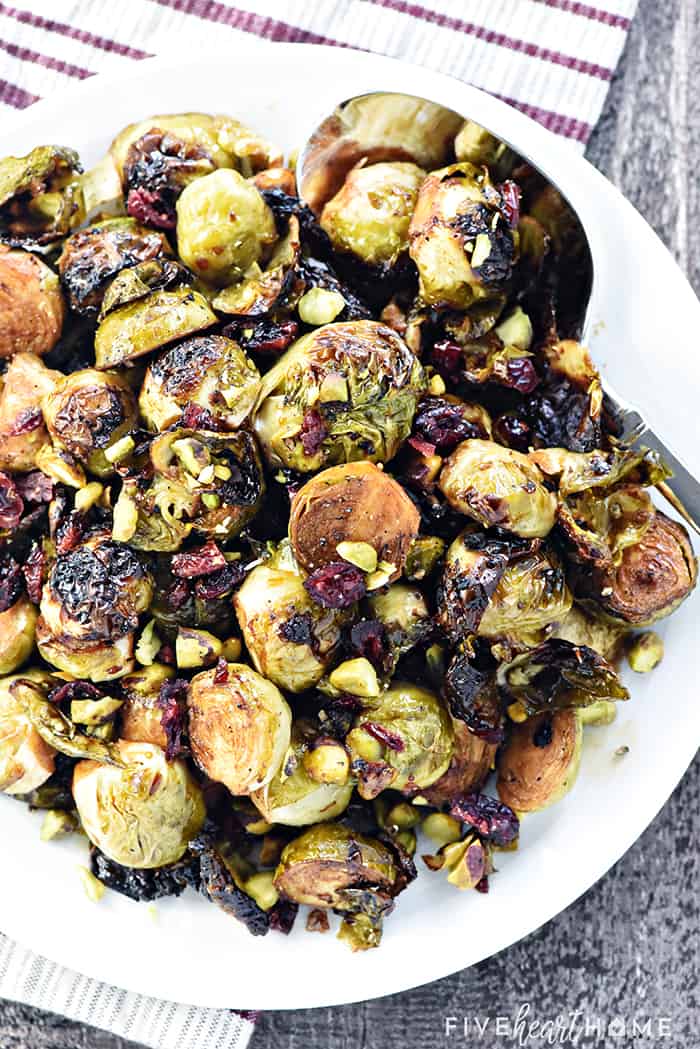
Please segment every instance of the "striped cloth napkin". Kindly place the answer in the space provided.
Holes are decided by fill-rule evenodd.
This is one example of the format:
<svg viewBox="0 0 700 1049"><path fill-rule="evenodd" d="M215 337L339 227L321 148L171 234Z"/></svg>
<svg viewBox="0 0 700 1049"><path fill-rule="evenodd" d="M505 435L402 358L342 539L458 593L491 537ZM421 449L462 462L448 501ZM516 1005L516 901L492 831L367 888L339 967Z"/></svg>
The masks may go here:
<svg viewBox="0 0 700 1049"><path fill-rule="evenodd" d="M76 80L159 53L182 51L184 40L190 54L247 40L252 36L274 41L318 43L369 50L412 61L468 81L509 102L582 151L599 116L638 0L428 0L430 6L398 0L242 0L235 4L204 0L20 0L21 7L0 0L0 110L20 109ZM157 1049L244 1049L254 1028L251 1014L191 1008L121 991L64 969L17 946L0 934L0 996L63 1014Z"/></svg>

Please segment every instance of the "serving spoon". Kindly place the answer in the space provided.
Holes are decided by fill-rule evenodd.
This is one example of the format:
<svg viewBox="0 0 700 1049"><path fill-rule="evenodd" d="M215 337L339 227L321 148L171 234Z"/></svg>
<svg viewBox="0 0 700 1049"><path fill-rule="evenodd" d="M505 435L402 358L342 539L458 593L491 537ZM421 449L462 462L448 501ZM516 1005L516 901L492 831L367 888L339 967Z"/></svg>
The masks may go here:
<svg viewBox="0 0 700 1049"><path fill-rule="evenodd" d="M299 194L318 217L325 203L339 190L352 167L360 161L410 161L430 171L449 163L455 137L465 122L465 117L446 107L422 97L399 93L373 92L353 97L341 103L316 128L298 154L296 171ZM653 448L673 471L673 477L657 487L695 532L700 536L700 484L660 437L648 425L641 409L621 398L606 381L603 388L609 405L622 427L621 438L628 444ZM524 160L542 181L542 188L551 187L561 199L568 233L576 260L576 272L571 275L575 290L566 319L565 336L585 341L591 326L594 279L594 261L583 223L559 186L540 165L495 134L503 150L511 151L514 163Z"/></svg>

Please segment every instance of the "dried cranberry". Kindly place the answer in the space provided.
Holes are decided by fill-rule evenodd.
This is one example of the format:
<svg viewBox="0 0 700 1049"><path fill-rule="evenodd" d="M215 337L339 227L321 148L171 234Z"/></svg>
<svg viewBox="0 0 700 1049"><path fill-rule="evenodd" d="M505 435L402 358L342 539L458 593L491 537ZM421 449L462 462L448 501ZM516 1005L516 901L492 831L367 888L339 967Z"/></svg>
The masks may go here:
<svg viewBox="0 0 700 1049"><path fill-rule="evenodd" d="M42 546L38 543L34 542L22 568L22 572L24 576L27 593L31 601L36 605L40 602L46 564L46 556Z"/></svg>
<svg viewBox="0 0 700 1049"><path fill-rule="evenodd" d="M165 604L170 611L177 612L187 602L190 597L190 586L187 580L179 579L169 586L163 596Z"/></svg>
<svg viewBox="0 0 700 1049"><path fill-rule="evenodd" d="M399 735L390 731L383 726L375 722L362 722L361 728L375 739L391 750L397 752L402 752L405 748L404 742Z"/></svg>
<svg viewBox="0 0 700 1049"><path fill-rule="evenodd" d="M276 355L282 354L296 337L298 330L298 325L296 321L290 320L278 323L268 320L264 320L257 323L247 336L239 332L238 324L230 325L222 332L237 340L246 351L263 354Z"/></svg>
<svg viewBox="0 0 700 1049"><path fill-rule="evenodd" d="M509 359L506 363L504 375L500 379L501 384L513 389L523 394L531 393L539 385L540 380L531 358L527 357L517 357Z"/></svg>
<svg viewBox="0 0 700 1049"><path fill-rule="evenodd" d="M309 612L303 613L295 613L279 627L279 635L285 640L291 643L312 646L316 640L313 631L313 618Z"/></svg>
<svg viewBox="0 0 700 1049"><path fill-rule="evenodd" d="M269 928L287 935L291 932L295 922L299 908L298 904L287 899L282 898L268 911L269 921Z"/></svg>
<svg viewBox="0 0 700 1049"><path fill-rule="evenodd" d="M346 562L331 562L312 572L304 582L304 586L314 601L326 608L347 608L364 597L366 590L364 574L357 568Z"/></svg>
<svg viewBox="0 0 700 1049"><path fill-rule="evenodd" d="M60 521L56 529L55 537L56 547L56 552L59 556L67 554L78 546L84 535L86 528L85 516L79 511L74 510L65 518Z"/></svg>
<svg viewBox="0 0 700 1049"><path fill-rule="evenodd" d="M313 409L309 409L305 414L303 418L300 433L300 438L304 451L307 456L312 456L316 455L322 446L324 441L328 434L328 429L320 413Z"/></svg>
<svg viewBox="0 0 700 1049"><path fill-rule="evenodd" d="M0 558L0 612L4 612L15 604L22 592L22 575L20 567L14 559L8 553L1 553Z"/></svg>
<svg viewBox="0 0 700 1049"><path fill-rule="evenodd" d="M104 693L94 685L86 681L77 680L68 682L51 690L48 694L48 700L56 705L60 705L77 699L98 700L104 696Z"/></svg>
<svg viewBox="0 0 700 1049"><path fill-rule="evenodd" d="M452 800L449 811L453 817L470 826L482 837L499 846L507 846L519 836L519 820L512 808L485 794L472 793Z"/></svg>
<svg viewBox="0 0 700 1049"><path fill-rule="evenodd" d="M24 508L23 501L12 478L4 473L0 473L0 528L11 530L16 528L22 516Z"/></svg>
<svg viewBox="0 0 700 1049"><path fill-rule="evenodd" d="M484 875L480 880L475 886L476 891L480 892L485 894L489 892L489 879L488 875Z"/></svg>
<svg viewBox="0 0 700 1049"><path fill-rule="evenodd" d="M512 180L507 180L496 186L502 198L501 210L505 216L511 229L515 229L518 226L520 211L521 190L517 183Z"/></svg>
<svg viewBox="0 0 700 1049"><path fill-rule="evenodd" d="M383 669L387 653L385 631L383 624L376 620L363 620L353 625L350 632L350 642L354 650L358 655L368 659L377 669Z"/></svg>
<svg viewBox="0 0 700 1049"><path fill-rule="evenodd" d="M461 374L463 361L461 348L458 344L448 340L444 340L434 345L431 352L431 363L446 382L455 383L459 380Z"/></svg>
<svg viewBox="0 0 700 1049"><path fill-rule="evenodd" d="M186 701L188 685L187 681L175 678L164 682L160 690L158 701L158 705L162 708L161 725L166 735L167 743L165 751L166 755L166 760L171 761L188 752L184 740L186 729Z"/></svg>
<svg viewBox="0 0 700 1049"><path fill-rule="evenodd" d="M531 442L531 431L527 422L515 413L505 413L495 420L493 430L496 440L509 447L522 452L527 452Z"/></svg>
<svg viewBox="0 0 700 1049"><path fill-rule="evenodd" d="M157 228L168 229L174 229L176 225L176 214L173 206L163 201L158 193L143 187L129 190L127 201L127 214L145 225Z"/></svg>
<svg viewBox="0 0 700 1049"><path fill-rule="evenodd" d="M195 585L195 595L202 600L214 600L222 598L232 593L245 577L246 571L241 561L226 562L226 567L205 576L197 578Z"/></svg>
<svg viewBox="0 0 700 1049"><path fill-rule="evenodd" d="M175 652L172 645L165 642L158 651L157 656L157 661L173 667L176 662Z"/></svg>
<svg viewBox="0 0 700 1049"><path fill-rule="evenodd" d="M173 555L171 565L173 574L180 578L189 579L210 574L227 566L226 559L215 541L211 540L202 546L184 553Z"/></svg>
<svg viewBox="0 0 700 1049"><path fill-rule="evenodd" d="M428 457L429 457L435 454L436 449L435 445L415 435L408 438L408 444L422 455Z"/></svg>
<svg viewBox="0 0 700 1049"><path fill-rule="evenodd" d="M19 436L36 430L43 422L43 415L41 409L37 408L28 408L19 414L9 431L9 436Z"/></svg>
<svg viewBox="0 0 700 1049"><path fill-rule="evenodd" d="M226 661L222 656L217 662L214 672L213 681L217 684L221 684L228 681L228 666Z"/></svg>
<svg viewBox="0 0 700 1049"><path fill-rule="evenodd" d="M183 427L187 429L211 431L217 431L221 429L219 422L208 410L192 402L188 402L182 412L180 421Z"/></svg>
<svg viewBox="0 0 700 1049"><path fill-rule="evenodd" d="M451 403L438 397L428 397L420 402L414 421L414 432L431 445L436 450L442 454L450 453L462 440L475 437L482 438L489 436L483 428L465 418L462 405ZM410 442L416 447L413 437Z"/></svg>
<svg viewBox="0 0 700 1049"><path fill-rule="evenodd" d="M49 503L53 497L54 491L54 482L38 469L23 475L18 476L15 481L18 492L25 501L33 503Z"/></svg>

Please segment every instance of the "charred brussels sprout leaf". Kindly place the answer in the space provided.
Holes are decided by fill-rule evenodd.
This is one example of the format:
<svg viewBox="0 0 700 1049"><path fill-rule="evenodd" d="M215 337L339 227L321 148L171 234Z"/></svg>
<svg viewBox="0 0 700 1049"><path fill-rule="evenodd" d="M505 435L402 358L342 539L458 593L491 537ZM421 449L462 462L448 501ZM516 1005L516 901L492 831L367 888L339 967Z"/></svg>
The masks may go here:
<svg viewBox="0 0 700 1049"><path fill-rule="evenodd" d="M597 450L587 453L579 453L557 448L545 449L533 452L530 457L545 475L556 478L560 496L565 497L594 488L611 488L623 481L649 486L658 484L670 476L670 471L660 459L657 453L648 449L633 449L620 446L607 451Z"/></svg>
<svg viewBox="0 0 700 1049"><path fill-rule="evenodd" d="M222 854L211 842L207 835L203 835L191 842L191 848L199 862L199 887L204 896L221 908L224 912L242 922L252 935L265 935L270 927L269 915L239 886Z"/></svg>
<svg viewBox="0 0 700 1049"><path fill-rule="evenodd" d="M78 176L82 170L77 153L71 149L55 146L39 146L22 158L7 157L0 161L0 240L12 246L25 247L50 244L66 235L82 221L84 205Z"/></svg>
<svg viewBox="0 0 700 1049"><path fill-rule="evenodd" d="M193 279L192 274L175 259L161 257L151 259L120 270L105 289L98 319L100 323L110 313L120 307L125 306L147 297L153 292L170 289L191 283Z"/></svg>
<svg viewBox="0 0 700 1049"><path fill-rule="evenodd" d="M180 896L187 887L199 888L199 862L196 858L186 855L176 863L156 868L142 869L124 866L110 859L93 845L90 851L90 864L92 873L108 888L136 901L151 901L170 896Z"/></svg>

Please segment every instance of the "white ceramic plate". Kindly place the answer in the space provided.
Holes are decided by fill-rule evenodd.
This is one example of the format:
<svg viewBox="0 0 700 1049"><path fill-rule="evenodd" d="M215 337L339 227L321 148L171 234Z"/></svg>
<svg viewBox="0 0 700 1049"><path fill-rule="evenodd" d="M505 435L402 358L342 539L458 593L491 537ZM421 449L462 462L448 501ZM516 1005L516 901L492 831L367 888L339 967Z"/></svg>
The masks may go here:
<svg viewBox="0 0 700 1049"><path fill-rule="evenodd" d="M97 907L86 900L75 869L87 857L84 844L73 842L48 846L38 842L38 820L15 801L0 799L4 846L0 874L0 929L44 955L84 973L131 990L202 1006L274 1009L339 1004L401 991L457 971L500 951L549 920L589 888L628 849L661 808L693 757L700 734L700 705L697 701L698 596L660 627L667 643L664 663L649 677L628 675L634 701L622 707L614 726L589 730L580 780L565 801L524 821L519 852L500 856L489 896L454 891L441 876L424 873L399 900L379 950L353 956L334 936L305 934L302 919L293 935L252 938L240 925L194 894L157 903L157 921L147 908L109 892ZM86 163L95 162L122 125L154 113L199 109L233 113L290 149L339 100L374 89L406 91L430 97L479 120L543 166L561 184L589 231L597 272L592 349L597 362L619 391L645 407L651 421L700 474L700 448L696 440L700 382L700 357L696 350L700 305L666 249L638 214L600 174L551 134L508 106L470 87L426 70L364 53L304 45L271 45L189 60L136 62L117 78L97 78L31 108L0 133L0 155L20 154L45 141L75 146ZM614 757L614 750L625 743L631 750L624 759ZM639 899L640 921L646 903Z"/></svg>

